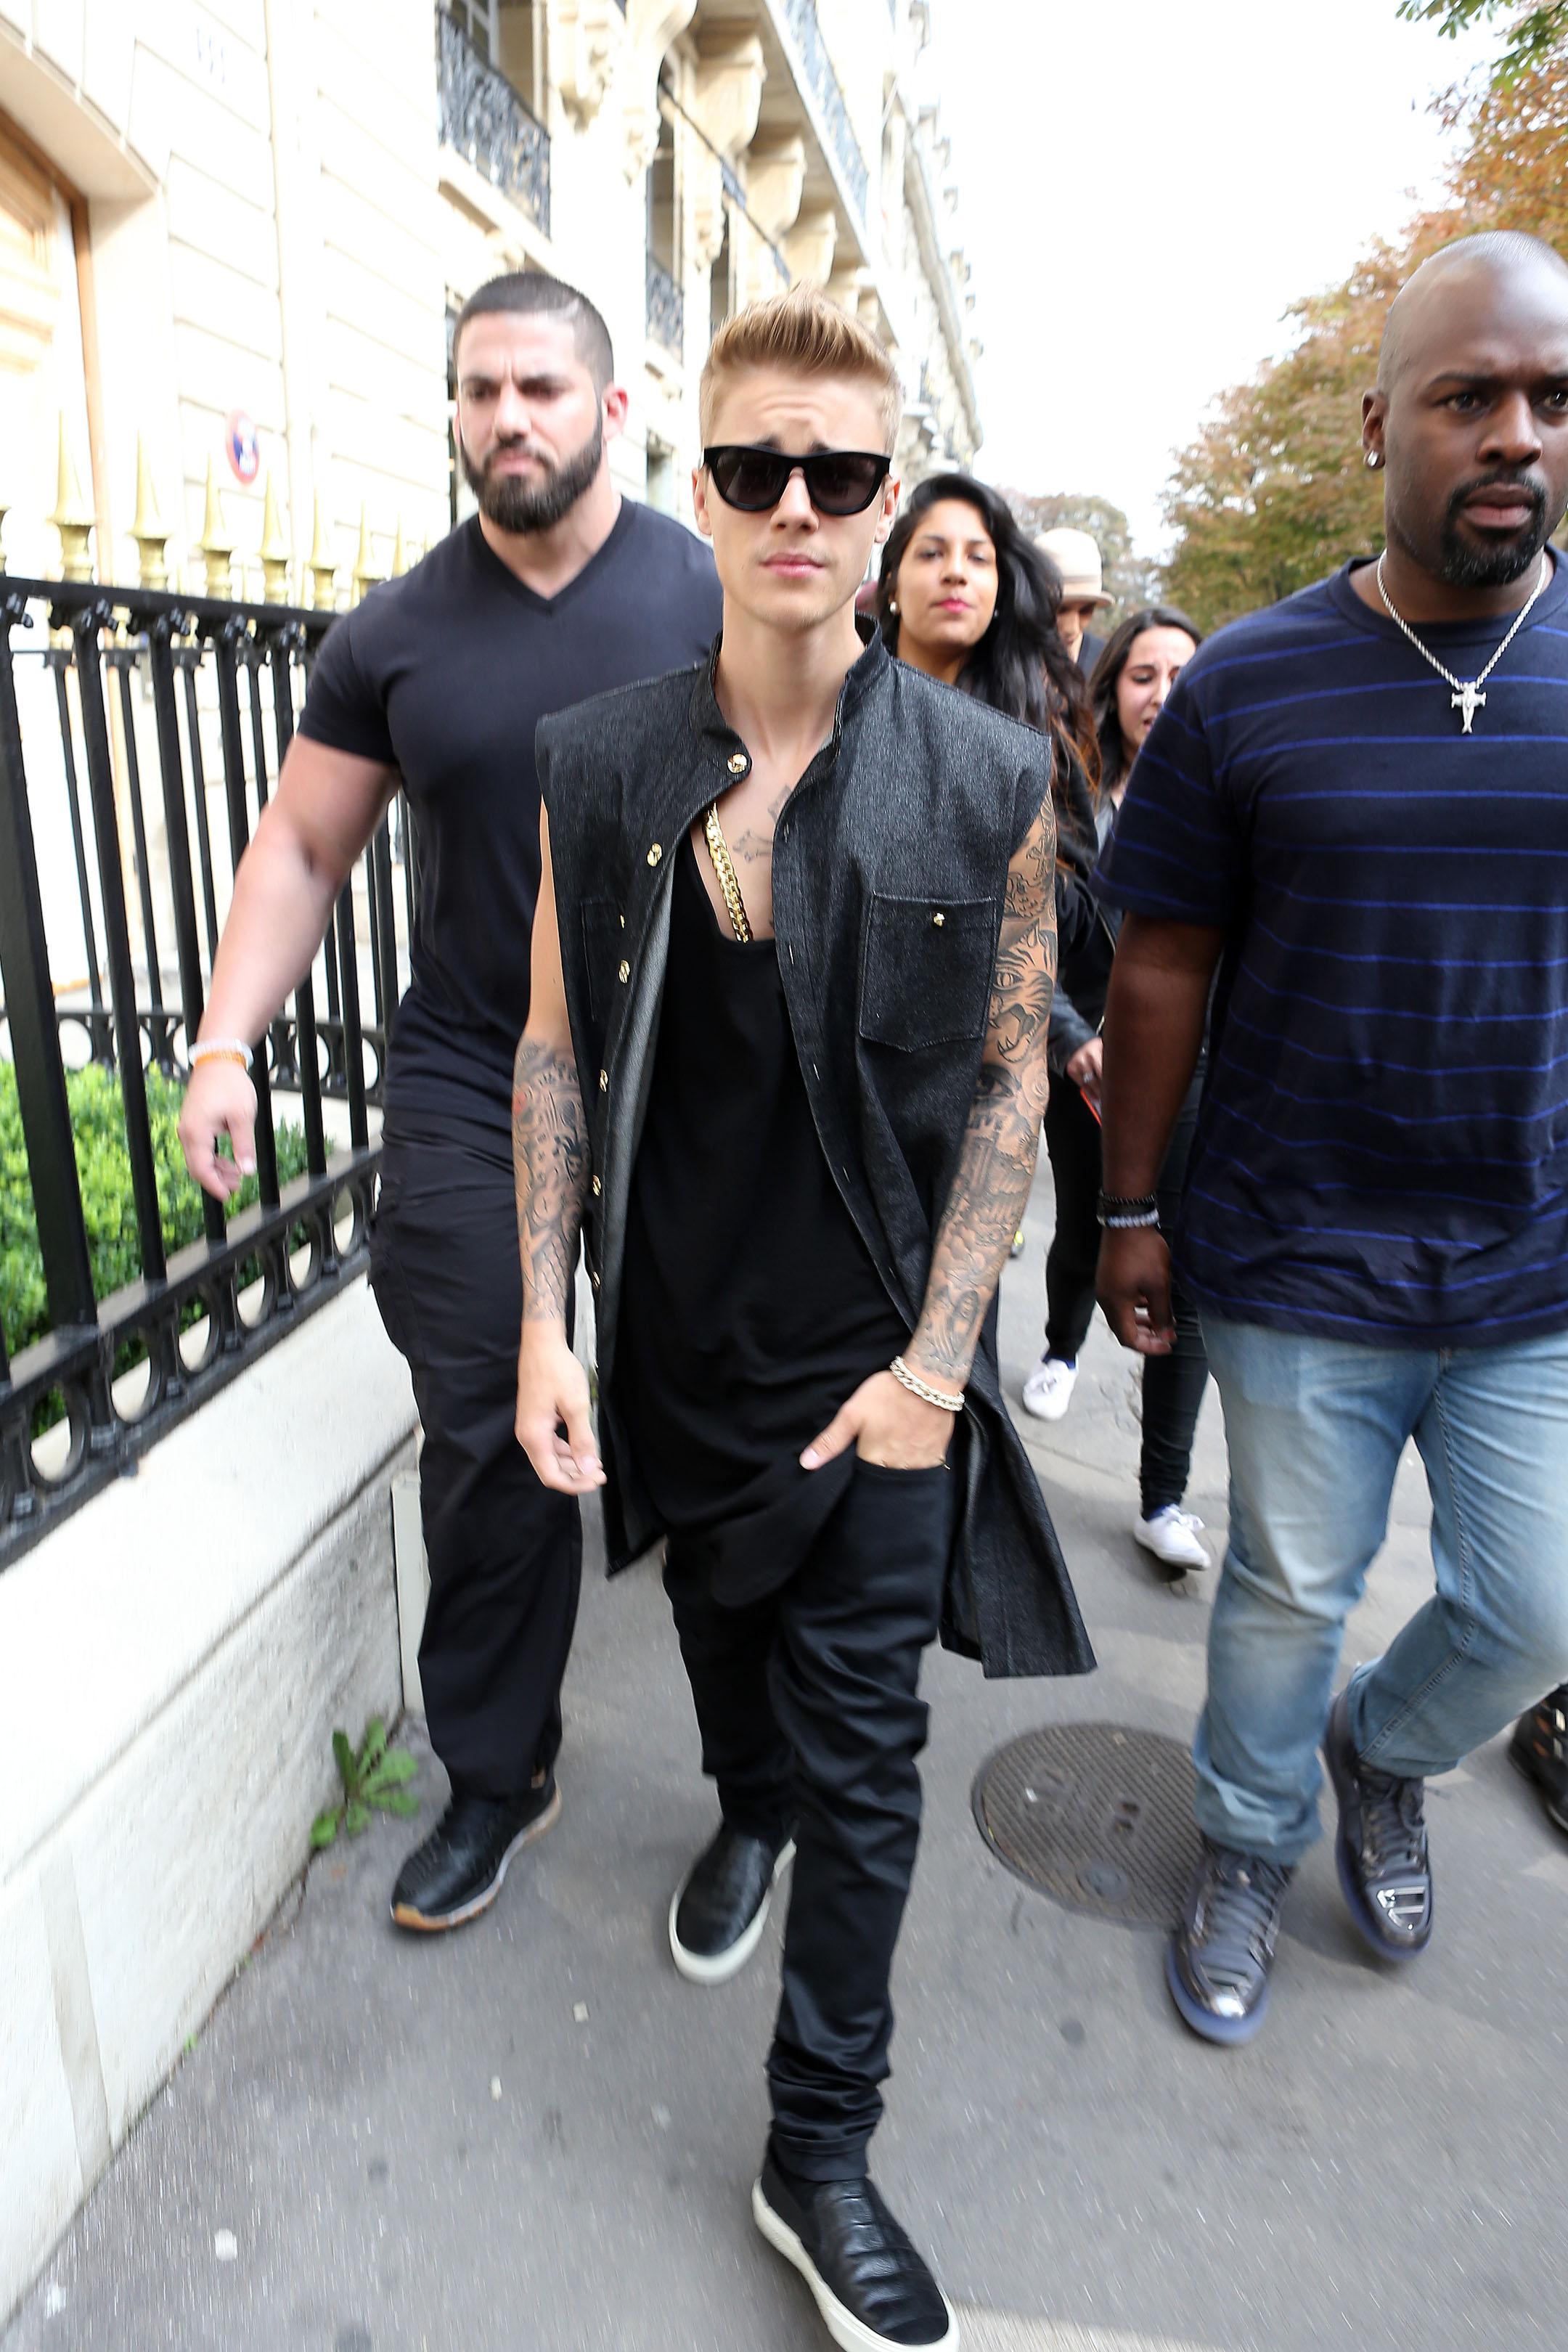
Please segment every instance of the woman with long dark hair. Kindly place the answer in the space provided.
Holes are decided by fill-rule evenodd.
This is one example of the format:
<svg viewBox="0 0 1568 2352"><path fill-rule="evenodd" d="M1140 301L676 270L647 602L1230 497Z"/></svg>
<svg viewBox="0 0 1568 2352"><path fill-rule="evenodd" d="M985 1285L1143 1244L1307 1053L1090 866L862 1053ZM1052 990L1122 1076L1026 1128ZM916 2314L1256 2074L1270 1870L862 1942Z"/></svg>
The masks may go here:
<svg viewBox="0 0 1568 2352"><path fill-rule="evenodd" d="M877 610L885 642L894 656L1052 736L1052 788L1058 822L1057 907L1059 959L1094 921L1094 902L1085 885L1095 858L1094 809L1100 761L1093 716L1083 677L1055 626L1062 583L1054 564L1026 535L999 494L963 472L934 476L918 485L897 519L885 548L877 590ZM1012 1249L1016 1258L1025 1246L1021 1229Z"/></svg>
<svg viewBox="0 0 1568 2352"><path fill-rule="evenodd" d="M1086 683L1056 631L1060 576L1021 529L1005 501L994 489L959 471L931 477L918 485L896 520L884 551L877 589L877 613L886 645L897 657L1053 736L1058 756L1052 765L1059 817L1065 803L1088 814L1100 762Z"/></svg>
<svg viewBox="0 0 1568 2352"><path fill-rule="evenodd" d="M1118 912L1096 899L1087 879L1133 772L1134 763L1180 670L1202 639L1188 616L1171 607L1152 607L1132 614L1111 634L1094 670L1092 703L1101 776L1090 834L1062 842L1058 855L1074 863L1093 916L1061 958L1050 1033L1051 1088L1044 1131L1056 1189L1057 1224L1047 1258L1046 1351L1025 1384L1022 1402L1034 1417L1055 1422L1066 1412L1077 1375L1078 1357L1093 1317L1100 1238L1097 1207L1101 1178L1098 1110L1102 1052L1100 1034L1119 925ZM1144 1360L1140 1512L1132 1528L1137 1540L1172 1570L1208 1566L1197 1520L1182 1509L1207 1367L1196 1312L1184 1296L1176 1303L1177 1342L1171 1355ZM1161 1173L1161 1209L1168 1225L1179 1199L1196 1111L1196 1079Z"/></svg>

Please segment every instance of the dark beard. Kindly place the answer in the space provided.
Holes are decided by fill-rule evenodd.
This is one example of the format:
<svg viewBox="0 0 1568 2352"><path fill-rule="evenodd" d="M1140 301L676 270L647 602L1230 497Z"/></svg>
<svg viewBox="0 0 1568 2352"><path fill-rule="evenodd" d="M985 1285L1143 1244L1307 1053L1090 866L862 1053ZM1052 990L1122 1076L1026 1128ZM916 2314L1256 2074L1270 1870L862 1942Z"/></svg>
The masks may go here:
<svg viewBox="0 0 1568 2352"><path fill-rule="evenodd" d="M1510 584L1522 577L1537 562L1550 534L1551 526L1544 496L1535 484L1507 478L1487 478L1461 486L1450 499L1445 514L1440 550L1439 575L1448 584L1460 588L1492 588ZM1483 487L1521 492L1531 499L1532 520L1520 538L1491 549L1468 544L1459 534L1458 519L1463 503Z"/></svg>
<svg viewBox="0 0 1568 2352"><path fill-rule="evenodd" d="M522 535L546 532L560 523L591 487L599 471L604 453L603 421L600 417L588 441L575 453L545 474L543 480L531 482L515 474L491 474L488 468L510 445L499 445L482 469L475 467L459 442L459 453L464 475L485 518L508 533Z"/></svg>

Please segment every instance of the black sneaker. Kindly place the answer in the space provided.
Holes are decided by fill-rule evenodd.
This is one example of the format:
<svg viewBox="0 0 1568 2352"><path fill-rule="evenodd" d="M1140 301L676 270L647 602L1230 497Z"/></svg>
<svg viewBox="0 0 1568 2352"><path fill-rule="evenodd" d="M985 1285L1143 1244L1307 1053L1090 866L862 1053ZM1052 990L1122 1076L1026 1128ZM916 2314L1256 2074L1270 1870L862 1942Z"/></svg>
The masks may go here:
<svg viewBox="0 0 1568 2352"><path fill-rule="evenodd" d="M922 2259L868 2177L817 2184L785 2180L770 2151L752 2192L752 2215L763 2236L803 2274L833 2343L852 2352L956 2352L960 2336L956 2317Z"/></svg>
<svg viewBox="0 0 1568 2352"><path fill-rule="evenodd" d="M1168 1988L1178 2012L1194 2032L1209 2041L1231 2045L1247 2041L1258 2032L1266 2011L1283 1899L1292 1870L1264 1858L1217 1846L1205 1838L1180 1920L1167 1948L1165 1967Z"/></svg>
<svg viewBox="0 0 1568 2352"><path fill-rule="evenodd" d="M460 1926L486 1910L499 1895L511 1857L551 1828L561 1811L561 1798L552 1773L546 1773L519 1799L497 1800L455 1790L437 1828L407 1858L393 1889L390 1915L396 1925L413 1931L438 1932Z"/></svg>
<svg viewBox="0 0 1568 2352"><path fill-rule="evenodd" d="M1335 1850L1340 1882L1353 1920L1369 1945L1382 1957L1403 1960L1416 1956L1429 1943L1433 1922L1433 1887L1424 1815L1424 1781L1384 1774L1363 1763L1353 1751L1348 1727L1348 1691L1341 1693L1330 1711L1322 1748L1339 1804L1340 1821Z"/></svg>
<svg viewBox="0 0 1568 2352"><path fill-rule="evenodd" d="M1568 1684L1549 1695L1517 1723L1508 1750L1511 1763L1540 1791L1549 1821L1560 1831L1568 1835Z"/></svg>
<svg viewBox="0 0 1568 2352"><path fill-rule="evenodd" d="M768 1915L772 1888L795 1855L793 1840L776 1849L771 1843L721 1825L711 1843L691 1868L672 1898L668 1917L669 1946L678 1971L690 1981L710 1986L723 1982L740 1971L758 1946Z"/></svg>

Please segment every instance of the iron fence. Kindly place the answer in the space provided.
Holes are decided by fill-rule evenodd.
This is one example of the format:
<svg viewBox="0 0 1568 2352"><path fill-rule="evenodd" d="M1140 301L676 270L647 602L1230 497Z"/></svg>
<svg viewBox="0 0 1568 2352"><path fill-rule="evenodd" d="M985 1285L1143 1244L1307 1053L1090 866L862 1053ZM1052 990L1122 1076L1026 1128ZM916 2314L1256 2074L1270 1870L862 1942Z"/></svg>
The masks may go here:
<svg viewBox="0 0 1568 2352"><path fill-rule="evenodd" d="M443 139L503 193L516 200L547 236L551 226L551 140L506 75L487 60L451 16L437 7L437 64L441 131Z"/></svg>
<svg viewBox="0 0 1568 2352"><path fill-rule="evenodd" d="M384 821L337 903L321 952L256 1056L258 1203L234 1217L201 1195L202 1238L169 1250L148 1103L148 1069L181 1082L204 1006L228 888L289 743L309 667L332 614L80 582L0 577L0 1018L7 1034L47 1305L47 1328L10 1358L0 1328L0 1569L4 1567L363 1267L379 1151L371 1139L370 1109L380 1096L386 1032L400 990L396 867L401 863L405 934L412 936L415 846L405 804L395 806L399 856ZM68 1066L89 1059L116 1073L141 1274L103 1299L97 1298L68 1090ZM273 1093L297 1093L303 1132L304 1172L280 1184ZM347 1144L328 1151L327 1109ZM362 973L367 966L373 1013L362 1016Z"/></svg>
<svg viewBox="0 0 1568 2352"><path fill-rule="evenodd" d="M648 335L668 352L679 357L684 347L684 293L680 286L650 251L646 261L646 323Z"/></svg>

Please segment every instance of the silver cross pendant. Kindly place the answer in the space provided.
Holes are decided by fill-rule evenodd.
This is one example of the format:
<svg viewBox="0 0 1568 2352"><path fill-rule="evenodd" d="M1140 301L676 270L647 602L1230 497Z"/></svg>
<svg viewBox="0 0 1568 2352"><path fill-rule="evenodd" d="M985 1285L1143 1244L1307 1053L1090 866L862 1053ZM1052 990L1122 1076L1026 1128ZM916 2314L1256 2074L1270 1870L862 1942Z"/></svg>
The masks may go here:
<svg viewBox="0 0 1568 2352"><path fill-rule="evenodd" d="M1460 690L1451 695L1451 706L1462 711L1462 732L1466 735L1471 734L1473 719L1477 709L1485 707L1487 699L1486 693L1478 691L1475 682L1463 684Z"/></svg>

